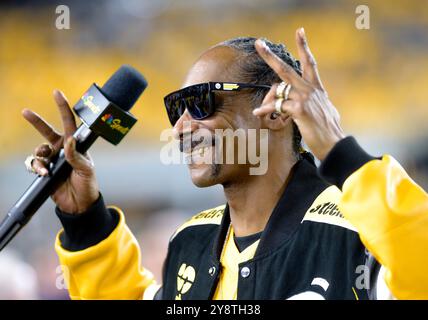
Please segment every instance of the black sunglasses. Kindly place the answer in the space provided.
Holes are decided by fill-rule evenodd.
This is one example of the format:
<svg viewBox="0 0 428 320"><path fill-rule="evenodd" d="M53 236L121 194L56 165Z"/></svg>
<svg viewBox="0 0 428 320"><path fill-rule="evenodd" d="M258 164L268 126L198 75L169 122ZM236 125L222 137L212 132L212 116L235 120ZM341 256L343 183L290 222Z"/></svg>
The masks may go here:
<svg viewBox="0 0 428 320"><path fill-rule="evenodd" d="M216 110L215 97L213 91L237 91L249 88L259 88L270 89L271 85L259 85L244 83L214 82L208 82L206 83L196 84L171 93L164 97L164 101L170 122L174 126L175 124L185 111L187 109L192 118L196 120L204 119L214 114Z"/></svg>

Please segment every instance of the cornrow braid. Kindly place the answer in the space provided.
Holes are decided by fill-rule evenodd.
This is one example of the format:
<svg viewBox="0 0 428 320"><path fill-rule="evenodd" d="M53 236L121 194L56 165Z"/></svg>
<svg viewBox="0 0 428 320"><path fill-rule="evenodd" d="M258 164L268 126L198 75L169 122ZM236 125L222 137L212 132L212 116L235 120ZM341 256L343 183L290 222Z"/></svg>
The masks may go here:
<svg viewBox="0 0 428 320"><path fill-rule="evenodd" d="M241 73L242 81L254 84L271 84L278 83L282 81L277 75L265 62L259 55L255 48L255 42L258 38L248 37L238 37L223 42L219 45L232 48L241 52L244 58L239 60L239 66ZM284 44L276 44L266 39L263 39L272 52L289 65L301 76L302 72L300 62L293 57ZM300 157L300 153L302 149L302 136L297 126L293 121L293 135L292 142L293 150L297 157ZM255 108L262 103L264 97L267 93L269 89L254 89L253 102Z"/></svg>

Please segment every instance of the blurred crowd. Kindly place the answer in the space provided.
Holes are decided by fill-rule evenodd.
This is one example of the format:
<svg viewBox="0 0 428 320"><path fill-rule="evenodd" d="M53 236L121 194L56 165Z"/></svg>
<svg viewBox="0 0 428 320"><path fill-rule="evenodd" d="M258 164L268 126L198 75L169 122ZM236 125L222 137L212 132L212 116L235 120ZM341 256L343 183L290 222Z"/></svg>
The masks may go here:
<svg viewBox="0 0 428 320"><path fill-rule="evenodd" d="M99 141L92 151L102 192L108 203L114 203L125 210L128 223L142 245L143 263L161 281L161 268L169 237L182 222L195 213L224 202L221 189L199 190L193 187L184 166L166 167L159 162L160 132L170 126L161 100L165 94L179 88L187 70L202 52L216 43L238 36L266 37L273 41L284 43L295 53L294 32L299 26L304 26L319 66L321 76L332 100L340 112L345 132L355 135L369 151L376 155L388 152L398 159L417 182L428 189L428 130L425 123L428 118L428 35L428 3L419 0L371 1L367 4L370 10L370 30L357 30L355 9L360 3L355 0L202 0L196 1L150 0L38 1L6 1L0 2L0 116L1 120L0 131L0 219L33 179L24 169L23 160L43 140L22 118L21 109L28 106L61 129L61 124L51 94L55 87L63 90L72 105L94 81L101 85L123 63L131 64L142 72L149 81L149 86L132 111L140 121L118 148ZM0 299L67 299L53 247L56 233L60 229L52 204L48 203L0 256ZM70 9L70 30L58 30L55 26L55 7L65 3Z"/></svg>

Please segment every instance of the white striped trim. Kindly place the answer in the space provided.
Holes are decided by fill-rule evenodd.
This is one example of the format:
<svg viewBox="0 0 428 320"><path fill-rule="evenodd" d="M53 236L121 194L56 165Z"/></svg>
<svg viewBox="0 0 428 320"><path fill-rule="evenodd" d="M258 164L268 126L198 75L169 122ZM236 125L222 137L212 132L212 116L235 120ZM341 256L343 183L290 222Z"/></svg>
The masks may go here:
<svg viewBox="0 0 428 320"><path fill-rule="evenodd" d="M317 277L313 279L311 285L315 285L319 286L325 290L323 291L327 291L327 290L329 286L329 282L326 279L318 277Z"/></svg>

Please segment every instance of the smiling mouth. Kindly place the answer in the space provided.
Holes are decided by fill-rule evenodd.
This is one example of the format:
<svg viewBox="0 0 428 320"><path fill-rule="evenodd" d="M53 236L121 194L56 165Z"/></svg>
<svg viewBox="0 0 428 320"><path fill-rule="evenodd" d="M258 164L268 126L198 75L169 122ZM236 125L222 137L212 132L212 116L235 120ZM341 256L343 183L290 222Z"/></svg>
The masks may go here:
<svg viewBox="0 0 428 320"><path fill-rule="evenodd" d="M211 137L209 138L205 137L201 137L196 140L194 136L192 139L184 139L180 141L180 150L184 155L184 160L187 165L207 163L206 164L213 162L212 156L210 156L211 152L216 144L215 137Z"/></svg>
<svg viewBox="0 0 428 320"><path fill-rule="evenodd" d="M206 161L207 161L211 162L212 160L210 156L209 159L205 159L205 158L213 148L213 145L211 145L205 146L205 144L203 145L199 145L196 147L190 150L183 152L185 157L185 162L188 164L196 164L200 162L207 163Z"/></svg>
<svg viewBox="0 0 428 320"><path fill-rule="evenodd" d="M213 137L209 139L202 137L198 138L200 139L182 139L180 142L180 146L179 144L180 151L186 154L203 153L205 152L216 144L215 137Z"/></svg>
<svg viewBox="0 0 428 320"><path fill-rule="evenodd" d="M186 157L190 157L194 158L196 156L200 157L198 158L203 158L208 151L210 147L200 147L193 149L192 152L186 152L184 153Z"/></svg>

